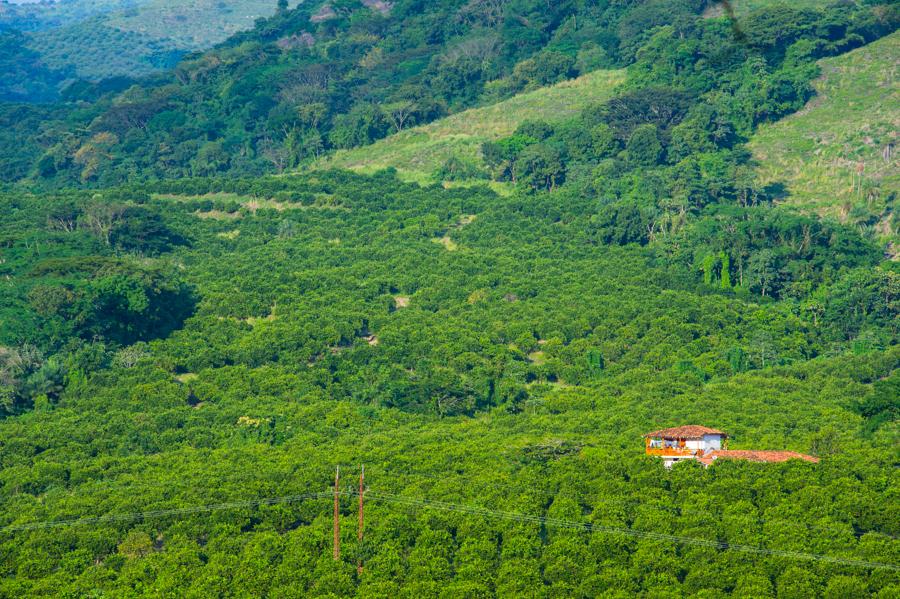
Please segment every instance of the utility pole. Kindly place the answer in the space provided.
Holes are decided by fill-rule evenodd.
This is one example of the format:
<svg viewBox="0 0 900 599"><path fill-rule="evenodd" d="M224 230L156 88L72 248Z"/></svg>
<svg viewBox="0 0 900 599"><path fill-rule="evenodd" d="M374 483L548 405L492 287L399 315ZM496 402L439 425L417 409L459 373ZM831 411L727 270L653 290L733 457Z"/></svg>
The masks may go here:
<svg viewBox="0 0 900 599"><path fill-rule="evenodd" d="M358 545L361 549L363 539L364 521L364 505L363 501L364 487L364 465L361 465L359 484L358 525ZM357 571L359 576L362 572L362 558L361 554L358 558Z"/></svg>
<svg viewBox="0 0 900 599"><path fill-rule="evenodd" d="M334 488L334 504L333 527L333 557L335 561L340 560L340 547L339 524L339 467L337 465Z"/></svg>

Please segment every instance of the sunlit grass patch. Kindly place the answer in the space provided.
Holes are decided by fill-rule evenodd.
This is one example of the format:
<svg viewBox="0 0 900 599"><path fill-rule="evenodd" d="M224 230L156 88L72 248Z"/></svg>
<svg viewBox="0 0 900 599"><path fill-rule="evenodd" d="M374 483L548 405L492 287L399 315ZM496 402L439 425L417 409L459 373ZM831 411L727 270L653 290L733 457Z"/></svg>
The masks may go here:
<svg viewBox="0 0 900 599"><path fill-rule="evenodd" d="M443 246L446 250L452 252L458 250L459 248L458 244L452 240L449 236L444 236L440 238L433 238L432 240L433 242Z"/></svg>
<svg viewBox="0 0 900 599"><path fill-rule="evenodd" d="M517 95L503 102L462 112L429 124L398 133L369 146L340 151L316 163L313 168L344 168L367 174L390 167L396 168L401 179L421 184L435 183L435 172L453 156L483 166L480 148L483 143L510 135L523 121L534 120L557 122L572 118L587 106L602 102L610 97L617 86L625 81L625 70L600 70L556 85ZM487 184L486 180L451 183L455 186ZM497 190L504 193L508 190L500 185Z"/></svg>
<svg viewBox="0 0 900 599"><path fill-rule="evenodd" d="M897 159L900 124L900 92L898 88L896 59L900 51L900 34L895 34L845 55L820 61L822 76L814 83L818 94L804 109L778 122L762 126L752 140L750 146L759 165L759 172L764 183L783 183L787 186L784 202L801 209L855 224L883 240L896 240L899 233L891 218L900 190L900 170Z"/></svg>

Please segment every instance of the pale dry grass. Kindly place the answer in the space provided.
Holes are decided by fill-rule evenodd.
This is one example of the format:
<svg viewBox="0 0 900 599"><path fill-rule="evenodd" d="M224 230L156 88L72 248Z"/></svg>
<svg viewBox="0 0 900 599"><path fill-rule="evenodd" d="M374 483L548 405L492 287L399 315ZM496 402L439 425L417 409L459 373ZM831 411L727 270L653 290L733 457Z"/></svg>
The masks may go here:
<svg viewBox="0 0 900 599"><path fill-rule="evenodd" d="M294 207L293 205L273 200L253 199L242 202L242 206L254 213L261 209L270 209L281 212Z"/></svg>
<svg viewBox="0 0 900 599"><path fill-rule="evenodd" d="M454 156L481 164L480 148L483 143L510 135L523 121L534 120L557 122L574 117L587 106L605 101L625 79L625 70L601 70L552 86L521 94L497 104L469 110L453 115L430 124L410 129L381 140L370 146L340 151L315 163L314 168L341 168L367 173L394 166L402 179L421 183L434 183L434 173L450 158ZM463 184L479 183L475 181Z"/></svg>
<svg viewBox="0 0 900 599"><path fill-rule="evenodd" d="M459 217L456 224L456 228L462 228L473 223L477 219L477 215L471 214L464 214Z"/></svg>
<svg viewBox="0 0 900 599"><path fill-rule="evenodd" d="M310 205L297 203L279 201L271 198L250 198L229 192L219 192L197 195L165 194L152 194L152 198L157 200L182 203L192 201L234 202L253 214L261 210L269 209L281 212L292 210L350 211L350 209L340 204L338 200L331 194L318 193L314 203ZM233 220L241 218L242 214L238 212L228 212L214 209L205 211L195 211L197 218L215 220Z"/></svg>
<svg viewBox="0 0 900 599"><path fill-rule="evenodd" d="M209 211L197 211L194 213L198 218L208 220L235 220L241 217L239 212L232 213L216 210Z"/></svg>
<svg viewBox="0 0 900 599"><path fill-rule="evenodd" d="M536 351L529 354L528 357L529 362L539 366L545 364L547 360L545 352L541 351Z"/></svg>
<svg viewBox="0 0 900 599"><path fill-rule="evenodd" d="M274 321L278 319L276 312L277 310L277 306L272 306L268 315L259 317L253 316L243 318L226 316L219 316L218 319L222 321L243 322L254 328L260 324Z"/></svg>
<svg viewBox="0 0 900 599"><path fill-rule="evenodd" d="M443 246L447 251L453 252L458 250L459 248L458 244L451 239L450 237L446 235L440 238L433 238L432 241L433 242Z"/></svg>
<svg viewBox="0 0 900 599"><path fill-rule="evenodd" d="M220 201L231 201L240 202L246 199L244 197L234 193L226 192L213 192L215 193L199 194L151 194L151 198L159 200L182 202L201 200Z"/></svg>

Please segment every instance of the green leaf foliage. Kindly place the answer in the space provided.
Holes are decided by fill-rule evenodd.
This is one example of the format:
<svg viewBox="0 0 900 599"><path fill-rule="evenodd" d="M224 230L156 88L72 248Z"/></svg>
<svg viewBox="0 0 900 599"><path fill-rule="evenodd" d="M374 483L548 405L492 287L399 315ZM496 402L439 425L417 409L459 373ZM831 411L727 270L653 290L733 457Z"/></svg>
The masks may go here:
<svg viewBox="0 0 900 599"><path fill-rule="evenodd" d="M895 27L895 10L878 2L843 3L812 9L779 7L732 24L698 1L562 2L468 0L384 3L348 1L271 4L276 14L210 52L191 56L173 71L115 91L75 87L80 103L0 110L3 177L15 181L0 192L0 597L894 597L900 589L896 457L900 387L900 273L867 231L794 211L779 202L777 185L760 183L744 142L755 126L797 110L809 95L815 60L876 39ZM294 168L330 148L355 146L485 99L558 81L585 65L629 65L629 80L610 100L554 123L522 118L514 134L485 145L481 157L447 160L433 185L405 183L393 168L368 174ZM708 469L692 459L668 469L645 453L644 433L688 423L725 429L732 449L796 451L818 458L774 463L718 459ZM358 485L364 485L364 529L358 527ZM341 552L332 557L335 505Z"/></svg>

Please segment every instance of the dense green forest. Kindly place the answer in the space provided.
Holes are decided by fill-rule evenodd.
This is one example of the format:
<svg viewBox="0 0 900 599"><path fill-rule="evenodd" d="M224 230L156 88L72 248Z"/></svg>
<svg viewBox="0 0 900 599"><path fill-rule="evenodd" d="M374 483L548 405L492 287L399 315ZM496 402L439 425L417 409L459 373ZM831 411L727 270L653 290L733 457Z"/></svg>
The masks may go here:
<svg viewBox="0 0 900 599"><path fill-rule="evenodd" d="M0 596L341 597L896 597L900 591L897 449L900 390L900 269L872 228L795 210L785 199L788 182L761 172L746 143L757 130L815 103L818 61L894 38L900 15L894 3L842 2L809 9L755 2L734 22L703 1L560 2L467 0L431 3L410 1L302 3L153 79L76 86L62 103L5 105L0 121L0 391ZM477 155L451 156L415 184L389 168L366 174L327 169L316 159L334 149L359 147L449 114L522 96L527 115L502 135L486 135ZM817 456L819 463L719 461L707 469L689 461L669 469L643 452L642 433L693 422L728 431L733 449L788 449ZM544 105L567 95L544 87L587 73L614 68L597 76L597 98L553 119ZM339 498L342 556L332 558L332 486L337 465L343 474ZM358 541L356 478L366 465L366 535ZM899 191L885 178L880 197L889 217ZM452 137L452 123L429 129Z"/></svg>
<svg viewBox="0 0 900 599"><path fill-rule="evenodd" d="M41 102L51 101L57 98L59 88L67 78L67 72L55 71L45 63L40 55L26 47L27 37L16 31L0 31L0 102L14 103Z"/></svg>

